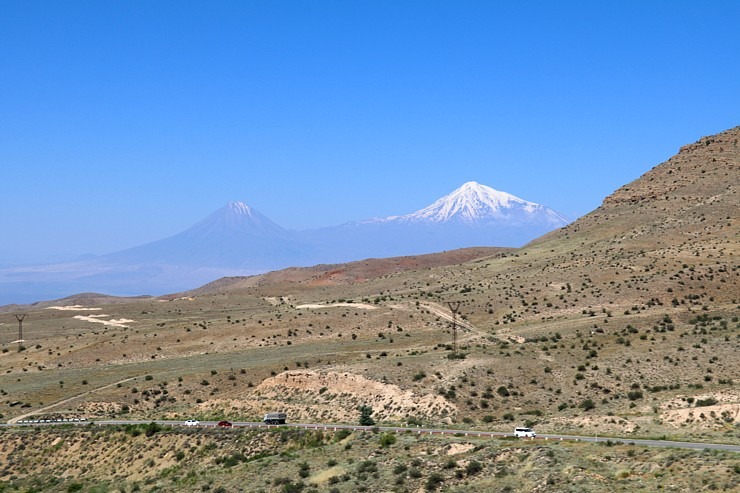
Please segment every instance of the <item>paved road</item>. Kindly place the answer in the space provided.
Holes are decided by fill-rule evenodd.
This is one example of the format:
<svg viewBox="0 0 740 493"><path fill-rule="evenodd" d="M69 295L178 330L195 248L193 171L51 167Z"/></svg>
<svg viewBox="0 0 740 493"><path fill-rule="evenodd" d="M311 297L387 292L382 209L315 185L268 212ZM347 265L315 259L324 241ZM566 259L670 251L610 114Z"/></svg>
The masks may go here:
<svg viewBox="0 0 740 493"><path fill-rule="evenodd" d="M100 387L92 389L83 393L76 395L24 414L20 415L8 420L8 424L14 424L25 419L32 419L31 416L40 414L72 401L80 397L100 391L136 379L136 377L131 377Z"/></svg>
<svg viewBox="0 0 740 493"><path fill-rule="evenodd" d="M467 430L443 429L439 428L379 427L336 424L314 424L292 423L285 425L267 425L261 422L232 422L232 428L275 428L280 426L331 431L335 431L344 429L362 431L378 430L383 432L410 433L422 435L444 435L499 438L504 437L513 437L513 433ZM540 435L533 439L520 439L540 442L569 440L596 443L614 443L631 444L649 447L663 447L699 450L719 450L740 453L740 445L646 439L641 439L548 434ZM0 427L19 426L51 426L63 424L86 425L119 425L148 424L152 422L166 426L187 427L184 421L160 420L99 420L92 422L83 421L67 422L34 422L0 423ZM197 427L217 427L217 421L200 421Z"/></svg>

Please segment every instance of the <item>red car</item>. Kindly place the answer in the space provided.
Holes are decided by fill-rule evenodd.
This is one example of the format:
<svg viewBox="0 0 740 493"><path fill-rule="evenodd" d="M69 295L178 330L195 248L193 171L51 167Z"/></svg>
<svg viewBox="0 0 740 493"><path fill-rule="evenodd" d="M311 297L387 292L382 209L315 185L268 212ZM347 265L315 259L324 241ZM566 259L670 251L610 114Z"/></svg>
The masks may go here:
<svg viewBox="0 0 740 493"><path fill-rule="evenodd" d="M220 427L231 427L233 426L231 422L225 420L223 421L218 422L217 426Z"/></svg>

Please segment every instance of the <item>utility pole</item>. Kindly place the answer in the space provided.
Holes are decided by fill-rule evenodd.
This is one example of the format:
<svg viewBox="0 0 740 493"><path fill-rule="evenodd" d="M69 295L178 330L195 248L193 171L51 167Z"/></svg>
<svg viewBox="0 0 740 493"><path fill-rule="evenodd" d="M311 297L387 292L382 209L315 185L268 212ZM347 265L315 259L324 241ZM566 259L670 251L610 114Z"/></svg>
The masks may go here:
<svg viewBox="0 0 740 493"><path fill-rule="evenodd" d="M22 327L23 321L26 316L26 314L16 314L15 316L18 321L19 325L18 344L18 352L20 352L22 347L23 337L23 329Z"/></svg>
<svg viewBox="0 0 740 493"><path fill-rule="evenodd" d="M447 303L452 313L453 319L452 323L453 339L453 356L457 357L458 353L457 338L457 328L456 321L457 313L459 309L461 302L457 301L458 302L449 302Z"/></svg>

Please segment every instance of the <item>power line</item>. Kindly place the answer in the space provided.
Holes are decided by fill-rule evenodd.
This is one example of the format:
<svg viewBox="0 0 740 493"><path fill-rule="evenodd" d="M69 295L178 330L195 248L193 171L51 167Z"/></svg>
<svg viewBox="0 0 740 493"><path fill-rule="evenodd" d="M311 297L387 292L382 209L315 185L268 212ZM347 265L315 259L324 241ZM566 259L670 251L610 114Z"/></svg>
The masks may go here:
<svg viewBox="0 0 740 493"><path fill-rule="evenodd" d="M455 302L447 302L448 306L452 313L453 348L453 356L456 357L458 356L457 333L457 326L456 321L457 313L461 304L460 300Z"/></svg>
<svg viewBox="0 0 740 493"><path fill-rule="evenodd" d="M23 321L26 316L26 314L16 314L15 316L18 321L19 325L18 342L18 351L19 353L22 349L23 335L23 326L22 328Z"/></svg>

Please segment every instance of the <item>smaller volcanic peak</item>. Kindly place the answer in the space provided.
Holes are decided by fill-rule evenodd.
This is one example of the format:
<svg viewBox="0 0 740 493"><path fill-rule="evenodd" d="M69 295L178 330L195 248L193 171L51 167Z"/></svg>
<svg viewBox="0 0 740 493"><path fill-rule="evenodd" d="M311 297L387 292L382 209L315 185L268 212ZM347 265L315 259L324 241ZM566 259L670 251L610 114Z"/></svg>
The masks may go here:
<svg viewBox="0 0 740 493"><path fill-rule="evenodd" d="M282 237L288 235L285 230L255 209L240 201L231 201L225 206L219 209L191 228L186 233L201 235L224 234L222 233L237 234L247 233L254 235L273 237Z"/></svg>
<svg viewBox="0 0 740 493"><path fill-rule="evenodd" d="M183 278L187 275L210 269L209 274L216 268L220 276L231 273L252 274L283 267L287 265L305 263L312 253L310 246L298 242L290 231L285 230L255 209L242 202L231 201L188 229L170 237L126 250L100 257L99 261L111 265L133 266L151 272L156 272L162 265L173 271L173 276ZM159 278L166 279L166 274L159 274Z"/></svg>

